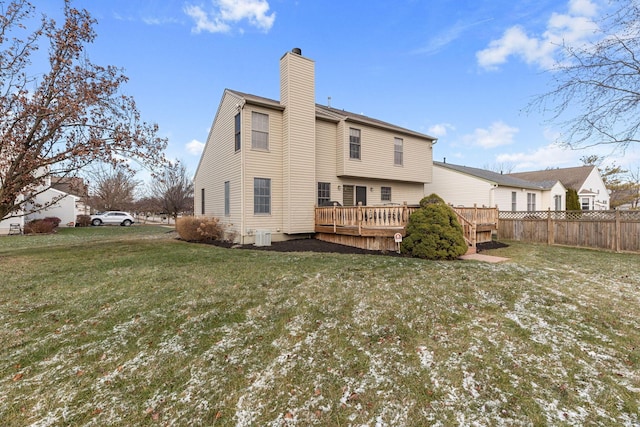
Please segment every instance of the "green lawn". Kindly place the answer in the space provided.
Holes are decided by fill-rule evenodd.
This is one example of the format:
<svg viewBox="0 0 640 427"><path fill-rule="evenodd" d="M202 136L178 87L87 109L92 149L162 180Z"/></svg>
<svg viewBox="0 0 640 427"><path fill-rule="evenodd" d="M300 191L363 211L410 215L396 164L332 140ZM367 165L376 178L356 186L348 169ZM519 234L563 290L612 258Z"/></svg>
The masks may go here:
<svg viewBox="0 0 640 427"><path fill-rule="evenodd" d="M490 252L511 260L497 265L472 261L434 262L397 257L256 251L221 248L178 241L167 227L136 226L65 229L52 236L0 236L0 424L8 426L91 425L377 426L474 425L640 425L640 256L509 242L512 246Z"/></svg>

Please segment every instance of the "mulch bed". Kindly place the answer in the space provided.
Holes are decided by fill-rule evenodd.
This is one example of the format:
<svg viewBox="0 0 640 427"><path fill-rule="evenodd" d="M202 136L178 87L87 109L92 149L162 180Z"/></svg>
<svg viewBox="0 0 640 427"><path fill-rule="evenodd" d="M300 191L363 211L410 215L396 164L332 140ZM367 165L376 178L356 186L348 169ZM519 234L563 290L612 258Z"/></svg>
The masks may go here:
<svg viewBox="0 0 640 427"><path fill-rule="evenodd" d="M330 253L353 254L385 255L388 256L404 256L394 251L373 251L332 243L311 238L309 239L299 239L280 242L274 242L269 246L254 246L253 244L243 245L235 245L229 242L216 241L211 244L222 247L257 250L283 252L307 252ZM477 252L481 252L485 250L507 247L509 245L495 241L477 244Z"/></svg>

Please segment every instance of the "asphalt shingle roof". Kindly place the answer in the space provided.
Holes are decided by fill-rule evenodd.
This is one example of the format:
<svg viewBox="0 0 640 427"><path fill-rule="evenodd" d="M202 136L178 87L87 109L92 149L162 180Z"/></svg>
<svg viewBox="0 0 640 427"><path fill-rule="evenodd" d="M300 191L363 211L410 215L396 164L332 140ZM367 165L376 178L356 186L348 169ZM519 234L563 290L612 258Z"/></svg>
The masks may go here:
<svg viewBox="0 0 640 427"><path fill-rule="evenodd" d="M550 189L559 180L529 180L516 177L507 174L503 174L483 169L464 166L441 162L434 161L433 164L442 167L482 179L496 184L500 186L515 187L531 189Z"/></svg>
<svg viewBox="0 0 640 427"><path fill-rule="evenodd" d="M558 169L553 169L537 171L522 172L509 174L511 176L522 179L539 181L540 180L559 180L566 188L570 188L577 190L582 186L590 174L596 166L581 166L577 167L574 167Z"/></svg>

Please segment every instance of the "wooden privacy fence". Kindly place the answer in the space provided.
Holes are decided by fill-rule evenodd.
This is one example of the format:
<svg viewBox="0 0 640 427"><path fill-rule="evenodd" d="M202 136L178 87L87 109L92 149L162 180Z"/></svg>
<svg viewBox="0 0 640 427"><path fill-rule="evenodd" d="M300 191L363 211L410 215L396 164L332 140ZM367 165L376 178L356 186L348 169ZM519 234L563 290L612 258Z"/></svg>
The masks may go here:
<svg viewBox="0 0 640 427"><path fill-rule="evenodd" d="M549 211L531 211L523 212L499 211L499 218L498 235L500 239L538 243L542 243L611 250L617 252L621 251L640 252L640 211L615 210L601 211Z"/></svg>

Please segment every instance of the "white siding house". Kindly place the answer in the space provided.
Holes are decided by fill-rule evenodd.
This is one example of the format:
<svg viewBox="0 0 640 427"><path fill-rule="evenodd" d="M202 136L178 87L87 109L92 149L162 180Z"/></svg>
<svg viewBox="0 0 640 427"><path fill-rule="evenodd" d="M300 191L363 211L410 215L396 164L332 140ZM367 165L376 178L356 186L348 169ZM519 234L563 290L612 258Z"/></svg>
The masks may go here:
<svg viewBox="0 0 640 427"><path fill-rule="evenodd" d="M280 61L280 101L227 89L223 95L194 178L194 211L196 215L219 218L235 241L243 244L255 242L256 233L269 232L274 241L309 236L315 232L315 206L335 201L345 206L397 204L417 204L424 195L424 184L431 181L432 146L435 138L375 119L315 103L315 62L302 56L299 48L283 55Z"/></svg>
<svg viewBox="0 0 640 427"><path fill-rule="evenodd" d="M510 174L510 176L527 180L558 180L568 189L574 189L578 194L580 201L582 210L606 210L610 209L610 196L608 191L596 166L579 166L581 167L562 168L546 170L515 173Z"/></svg>
<svg viewBox="0 0 640 427"><path fill-rule="evenodd" d="M424 185L426 194L436 193L448 203L454 206L462 206L497 207L501 210L519 211L548 210L564 210L566 206L565 187L558 181L551 181L534 182L499 173L481 169L441 162L433 162L433 181Z"/></svg>

